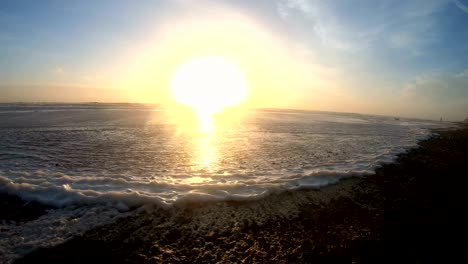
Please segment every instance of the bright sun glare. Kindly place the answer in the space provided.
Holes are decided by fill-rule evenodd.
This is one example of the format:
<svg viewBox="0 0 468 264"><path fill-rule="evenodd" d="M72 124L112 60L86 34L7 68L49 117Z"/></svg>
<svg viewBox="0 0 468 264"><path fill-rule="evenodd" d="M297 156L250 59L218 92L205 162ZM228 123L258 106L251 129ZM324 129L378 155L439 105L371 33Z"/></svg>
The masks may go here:
<svg viewBox="0 0 468 264"><path fill-rule="evenodd" d="M193 58L177 67L171 79L171 92L176 102L191 107L197 114L201 122L211 122L213 115L222 111L226 108L240 104L246 98L247 90L247 83L245 77L236 64L223 57L211 56Z"/></svg>

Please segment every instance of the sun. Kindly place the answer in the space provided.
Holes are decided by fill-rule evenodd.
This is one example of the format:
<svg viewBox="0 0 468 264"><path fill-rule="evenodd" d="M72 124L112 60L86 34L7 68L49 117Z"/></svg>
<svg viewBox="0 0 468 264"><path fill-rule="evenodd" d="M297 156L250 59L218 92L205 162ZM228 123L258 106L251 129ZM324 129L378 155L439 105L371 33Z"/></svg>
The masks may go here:
<svg viewBox="0 0 468 264"><path fill-rule="evenodd" d="M248 85L243 73L237 65L225 57L217 56L205 56L201 57L195 57L190 59L176 68L172 76L170 85L171 93L176 102L190 107L195 111L201 122L210 122L214 114L221 112L226 108L238 105L246 99Z"/></svg>

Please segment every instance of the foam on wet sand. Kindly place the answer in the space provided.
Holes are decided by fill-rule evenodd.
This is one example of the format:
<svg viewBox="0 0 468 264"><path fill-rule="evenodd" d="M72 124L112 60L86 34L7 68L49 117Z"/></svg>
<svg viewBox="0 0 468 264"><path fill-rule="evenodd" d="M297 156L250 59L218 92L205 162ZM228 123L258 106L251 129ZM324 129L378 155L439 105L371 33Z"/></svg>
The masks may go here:
<svg viewBox="0 0 468 264"><path fill-rule="evenodd" d="M421 147L400 156L396 164L385 165L373 175L362 178L351 178L334 185L315 190L291 191L269 196L258 201L194 203L168 209L164 209L147 206L134 211L132 216L119 219L114 223L97 228L54 248L35 251L18 262L62 261L72 258L81 261L103 261L140 263L145 262L248 262L277 262L281 263L322 261L345 262L399 262L403 261L428 263L432 261L453 262L461 261L466 253L466 217L463 213L466 209L466 181L460 171L467 170L468 129L454 131L448 131L421 143ZM451 181L440 181L444 177Z"/></svg>

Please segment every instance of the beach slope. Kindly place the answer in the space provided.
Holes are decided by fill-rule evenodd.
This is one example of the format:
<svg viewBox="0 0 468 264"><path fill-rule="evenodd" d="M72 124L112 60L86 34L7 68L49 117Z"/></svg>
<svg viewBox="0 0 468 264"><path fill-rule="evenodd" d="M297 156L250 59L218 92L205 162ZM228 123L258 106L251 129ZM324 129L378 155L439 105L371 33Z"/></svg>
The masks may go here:
<svg viewBox="0 0 468 264"><path fill-rule="evenodd" d="M108 263L181 263L185 262L204 263L351 263L457 263L468 261L467 210L468 129L464 127L457 130L438 131L433 137L420 143L419 147L399 156L396 162L377 169L375 175L349 178L337 184L320 189L285 192L271 195L259 201L200 204L182 204L176 208L165 210L148 206L136 210L133 216L118 220L116 223L99 227L56 247L39 249L16 261L18 263L78 263L102 261Z"/></svg>

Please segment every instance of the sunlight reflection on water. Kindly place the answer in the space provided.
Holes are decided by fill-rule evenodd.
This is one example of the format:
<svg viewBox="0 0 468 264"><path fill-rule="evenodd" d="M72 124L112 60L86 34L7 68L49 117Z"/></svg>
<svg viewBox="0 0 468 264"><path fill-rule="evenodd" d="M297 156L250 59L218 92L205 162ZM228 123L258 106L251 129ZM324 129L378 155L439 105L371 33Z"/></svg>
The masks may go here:
<svg viewBox="0 0 468 264"><path fill-rule="evenodd" d="M379 164L393 160L395 155L416 144L417 140L429 134L425 128L434 124L411 120L397 120L385 117L316 112L286 111L249 111L239 120L233 111L230 118L225 115L213 116L213 122L200 122L195 113L189 111L155 110L140 107L116 109L114 105L101 109L79 107L80 111L57 105L58 111L14 112L3 114L0 132L3 142L0 146L0 174L13 190L49 201L52 194L63 197L52 202L59 204L104 200L126 201L131 207L136 203L160 201L165 204L170 204L182 197L196 193L219 199L234 196L255 196L279 188L316 187L336 182L339 178L371 173Z"/></svg>

